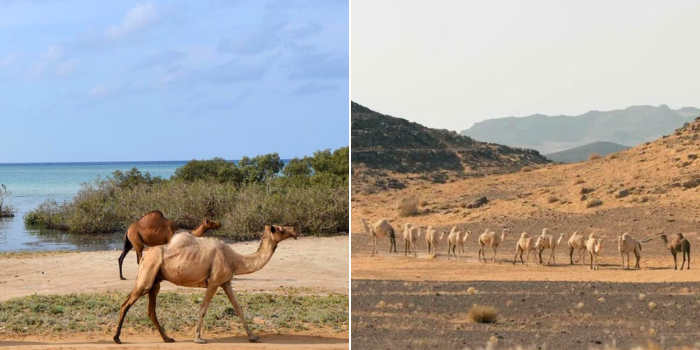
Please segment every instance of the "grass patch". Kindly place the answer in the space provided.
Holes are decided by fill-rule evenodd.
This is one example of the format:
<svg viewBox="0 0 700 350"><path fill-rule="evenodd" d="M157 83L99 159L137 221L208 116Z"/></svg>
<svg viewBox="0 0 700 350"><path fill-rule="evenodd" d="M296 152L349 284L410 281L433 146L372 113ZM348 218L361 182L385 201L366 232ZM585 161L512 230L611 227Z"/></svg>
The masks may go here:
<svg viewBox="0 0 700 350"><path fill-rule="evenodd" d="M404 199L399 203L398 208L399 216L404 217L417 215L419 211L418 212L419 199L415 197L413 198L408 198Z"/></svg>
<svg viewBox="0 0 700 350"><path fill-rule="evenodd" d="M600 159L601 157L601 155L600 154L596 152L597 153L593 153L589 155L588 159L589 161L594 160Z"/></svg>
<svg viewBox="0 0 700 350"><path fill-rule="evenodd" d="M0 326L5 328L6 334L44 334L56 332L70 333L89 332L111 333L115 331L120 306L128 293L107 292L103 293L60 295L35 295L13 299L0 303ZM254 330L270 333L289 331L300 331L312 328L328 328L338 331L348 330L349 300L347 295L303 295L293 290L286 290L284 295L269 293L247 294L236 293L250 327ZM167 332L193 332L196 326L200 304L203 293L189 294L181 294L173 292L159 293L157 304L157 313L160 322ZM243 332L244 330L235 312L223 291L219 291L212 300L203 325L207 333L220 333ZM147 315L147 296L144 296L130 309L125 321L125 329L137 331L155 329Z"/></svg>
<svg viewBox="0 0 700 350"><path fill-rule="evenodd" d="M495 308L490 306L474 305L469 311L468 316L471 321L478 323L495 323L498 316L498 312Z"/></svg>

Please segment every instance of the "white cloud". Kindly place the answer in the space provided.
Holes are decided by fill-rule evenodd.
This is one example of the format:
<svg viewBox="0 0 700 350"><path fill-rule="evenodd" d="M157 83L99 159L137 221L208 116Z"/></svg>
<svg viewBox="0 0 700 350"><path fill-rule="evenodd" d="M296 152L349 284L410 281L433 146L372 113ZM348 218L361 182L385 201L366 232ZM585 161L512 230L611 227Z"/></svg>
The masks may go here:
<svg viewBox="0 0 700 350"><path fill-rule="evenodd" d="M11 65L19 60L22 56L22 54L18 53L14 53L6 56L4 59L0 60L0 66L7 66Z"/></svg>
<svg viewBox="0 0 700 350"><path fill-rule="evenodd" d="M110 92L111 91L109 87L105 84L101 84L91 88L88 92L88 96L95 98L103 98L107 96Z"/></svg>
<svg viewBox="0 0 700 350"><path fill-rule="evenodd" d="M108 27L104 33L106 38L110 40L117 40L149 27L161 19L161 12L155 4L151 2L138 4L128 12L119 25Z"/></svg>

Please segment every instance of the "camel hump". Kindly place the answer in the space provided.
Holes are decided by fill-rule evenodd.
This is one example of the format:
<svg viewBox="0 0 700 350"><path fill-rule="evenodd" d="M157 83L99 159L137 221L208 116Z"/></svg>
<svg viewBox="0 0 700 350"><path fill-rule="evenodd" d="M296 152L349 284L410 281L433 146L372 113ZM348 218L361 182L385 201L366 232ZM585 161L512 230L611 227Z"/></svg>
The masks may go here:
<svg viewBox="0 0 700 350"><path fill-rule="evenodd" d="M159 210L156 210L149 212L142 216L141 218L145 218L144 217L153 215L154 216L158 216L164 218L165 218L164 214L160 211Z"/></svg>

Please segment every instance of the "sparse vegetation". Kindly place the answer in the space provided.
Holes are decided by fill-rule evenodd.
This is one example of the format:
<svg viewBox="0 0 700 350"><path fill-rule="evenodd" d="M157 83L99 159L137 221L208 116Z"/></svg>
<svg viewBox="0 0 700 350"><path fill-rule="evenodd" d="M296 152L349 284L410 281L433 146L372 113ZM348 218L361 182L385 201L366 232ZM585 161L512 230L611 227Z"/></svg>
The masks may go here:
<svg viewBox="0 0 700 350"><path fill-rule="evenodd" d="M530 172L534 171L533 170L533 168L528 166L524 166L526 167L521 168L521 172L525 173Z"/></svg>
<svg viewBox="0 0 700 350"><path fill-rule="evenodd" d="M404 217L413 216L418 214L419 212L418 208L419 200L416 196L412 198L406 198L401 200L398 206L398 210L399 216Z"/></svg>
<svg viewBox="0 0 700 350"><path fill-rule="evenodd" d="M477 323L493 323L497 322L498 312L496 308L489 306L475 305L469 310L468 315L469 319Z"/></svg>
<svg viewBox="0 0 700 350"><path fill-rule="evenodd" d="M603 201L599 199L589 199L586 204L586 208L591 208L601 206L603 203Z"/></svg>
<svg viewBox="0 0 700 350"><path fill-rule="evenodd" d="M593 153L589 155L588 159L589 161L594 160L600 159L601 157L601 155L600 154L596 152L597 153Z"/></svg>
<svg viewBox="0 0 700 350"><path fill-rule="evenodd" d="M215 234L245 239L253 238L265 224L274 223L294 226L301 232L311 235L325 235L348 231L349 222L347 170L348 162L348 152L347 148L334 151L321 151L303 161L298 159L286 175L280 173L278 156L274 154L242 159L238 166L222 159L189 162L177 170L171 179L151 178L149 174L133 169L127 173L115 172L112 177L85 184L72 201L61 203L49 200L25 215L25 224L85 234L120 231L144 214L153 210L160 210L170 219L187 228L192 228L204 217L219 220L223 225ZM303 164L315 166L309 171L303 170ZM344 161L345 171L340 170Z"/></svg>
<svg viewBox="0 0 700 350"><path fill-rule="evenodd" d="M5 204L5 202L6 198L10 196L11 192L7 190L6 186L4 184L0 184L0 217L14 217L15 215L16 210L11 206Z"/></svg>
<svg viewBox="0 0 700 350"><path fill-rule="evenodd" d="M115 328L120 305L127 293L117 292L106 292L104 293L59 295L34 295L13 299L0 303L0 321L6 333L25 334L35 334L91 332L112 332ZM348 297L343 295L304 295L298 290L290 289L281 294L266 293L250 294L238 294L237 298L244 309L250 326L255 330L270 332L289 330L299 331L311 328L324 328L338 331L347 330L348 324L349 302ZM158 316L161 323L168 332L190 332L196 326L202 293L188 294L181 294L173 292L163 292L158 295ZM242 331L242 326L224 293L219 292L212 300L205 322L208 332L219 333L230 333L231 329ZM147 298L142 298L133 307L129 317L136 320L129 322L136 331L153 329L151 321L147 316Z"/></svg>
<svg viewBox="0 0 700 350"><path fill-rule="evenodd" d="M554 203L559 201L559 198L557 196L551 195L547 198L547 202L550 203Z"/></svg>

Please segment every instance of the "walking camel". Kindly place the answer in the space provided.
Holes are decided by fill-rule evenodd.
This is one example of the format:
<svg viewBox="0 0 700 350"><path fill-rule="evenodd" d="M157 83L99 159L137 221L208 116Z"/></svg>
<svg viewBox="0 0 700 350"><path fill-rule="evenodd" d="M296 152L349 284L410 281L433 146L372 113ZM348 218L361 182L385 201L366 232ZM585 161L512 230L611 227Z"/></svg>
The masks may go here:
<svg viewBox="0 0 700 350"><path fill-rule="evenodd" d="M569 246L570 264L572 265L574 264L573 257L574 251L578 251L579 258L578 258L577 262L582 261L585 265L585 256L587 241L586 237L582 234L579 234L576 230L572 235L567 242L568 248Z"/></svg>
<svg viewBox="0 0 700 350"><path fill-rule="evenodd" d="M640 242L636 240L628 233L624 233L622 236L618 237L618 247L621 255L622 261L622 267L624 270L624 254L628 255L627 256L627 263L628 261L627 269L629 269L630 261L630 252L633 252L636 258L635 268L640 269L640 260L642 247Z"/></svg>
<svg viewBox="0 0 700 350"><path fill-rule="evenodd" d="M428 254L432 253L431 252L431 246L433 249L433 256L437 255L437 248L440 242L444 237L446 231L442 231L438 237L436 230L432 226L428 226L426 233L426 242Z"/></svg>
<svg viewBox="0 0 700 350"><path fill-rule="evenodd" d="M687 255L688 267L688 271L690 268L690 242L679 232L672 240L673 241L669 242L666 235L662 233L661 238L667 250L671 251L674 261L674 269L678 270L677 269L677 253L682 253L683 257L683 263L680 270L683 270L686 260Z"/></svg>
<svg viewBox="0 0 700 350"><path fill-rule="evenodd" d="M366 233L370 235L373 241L373 247L372 255L378 253L378 239L388 236L390 240L390 253L392 252L396 253L396 241L395 232L393 228L386 219L381 219L374 224L370 227L364 218L361 218L361 221L364 227Z"/></svg>
<svg viewBox="0 0 700 350"><path fill-rule="evenodd" d="M549 265L551 260L556 266L555 253L555 249L561 242L565 234L561 232L559 239L555 240L554 236L547 233L549 228L544 228L542 232L541 236L538 237L536 244L539 250L539 254L540 264L544 263L543 262L542 257L542 252L546 249L550 249L550 256L546 264Z"/></svg>
<svg viewBox="0 0 700 350"><path fill-rule="evenodd" d="M255 342L260 338L251 333L241 308L235 298L231 282L234 275L250 274L261 269L268 263L279 243L291 237L295 239L302 236L293 227L272 225L274 226L265 226L261 239L261 243L256 253L245 255L236 252L221 240L214 238L196 237L185 231L177 233L169 243L151 248L143 259L134 288L121 306L118 325L113 340L121 345L120 336L125 316L129 309L142 295L149 294L148 315L165 342L173 342L173 339L168 337L160 325L156 315L156 302L161 282L165 280L179 286L206 288L206 293L201 304L194 342L205 343L201 336L202 323L212 298L220 286L225 291L248 336L249 342Z"/></svg>
<svg viewBox="0 0 700 350"><path fill-rule="evenodd" d="M450 255L450 250L454 256L458 259L462 255L465 253L464 244L471 233L470 229L465 231L466 232L457 231L457 226L453 226L448 236L448 260ZM455 252L455 248L459 248L459 257Z"/></svg>
<svg viewBox="0 0 700 350"><path fill-rule="evenodd" d="M521 262L526 266L528 266L530 251L534 251L538 250L537 243L534 238L530 237L530 234L526 232L522 232L520 239L516 242L516 250L514 259L513 263L515 266L518 255L519 254ZM540 263L537 259L537 255L533 253L533 261L537 264L535 265L540 265ZM524 261L523 260L523 252L528 252Z"/></svg>
<svg viewBox="0 0 700 350"><path fill-rule="evenodd" d="M484 233L481 234L478 240L480 246L479 255L479 261L483 255L484 262L486 262L484 246L488 245L494 250L494 254L491 260L495 263L495 257L497 253L497 249L500 244L504 241L506 233L510 230L506 229L503 229L500 237L493 231L486 229Z"/></svg>
<svg viewBox="0 0 700 350"><path fill-rule="evenodd" d="M146 214L136 221L131 224L127 230L124 237L124 248L118 260L120 277L121 280L126 280L123 276L122 269L123 261L128 252L133 248L136 252L137 264L139 264L141 259L142 253L145 245L152 247L169 243L176 231L183 229L171 220L166 219L162 212L158 211L153 211ZM209 230L220 228L220 222L204 218L201 222L194 230L190 231L193 235L200 237Z"/></svg>
<svg viewBox="0 0 700 350"><path fill-rule="evenodd" d="M405 255L410 255L411 253L414 257L417 256L417 251L416 247L417 239L421 236L424 226L413 227L409 224L406 224L406 230L404 231L405 249Z"/></svg>
<svg viewBox="0 0 700 350"><path fill-rule="evenodd" d="M599 255L602 248L602 239L595 238L593 232L587 242L587 249L589 253L591 261L590 266L590 270L598 270L599 268L597 260L598 255Z"/></svg>

